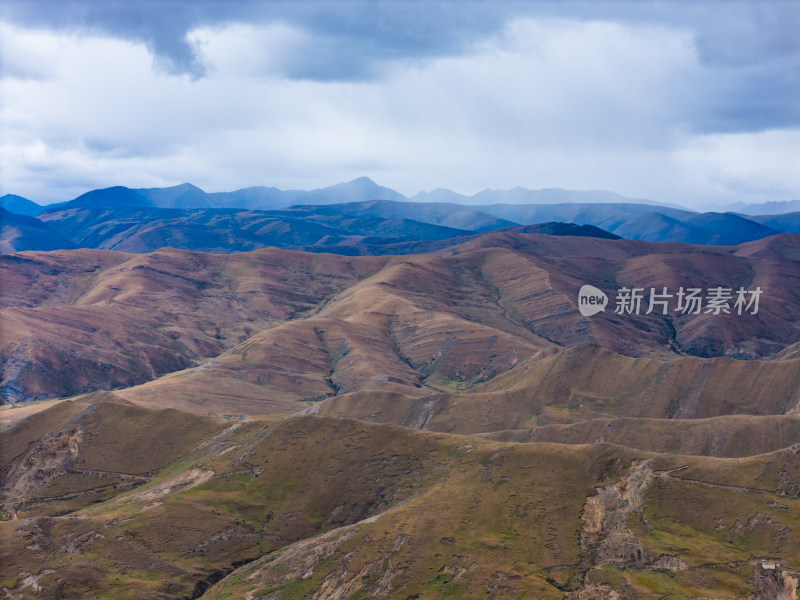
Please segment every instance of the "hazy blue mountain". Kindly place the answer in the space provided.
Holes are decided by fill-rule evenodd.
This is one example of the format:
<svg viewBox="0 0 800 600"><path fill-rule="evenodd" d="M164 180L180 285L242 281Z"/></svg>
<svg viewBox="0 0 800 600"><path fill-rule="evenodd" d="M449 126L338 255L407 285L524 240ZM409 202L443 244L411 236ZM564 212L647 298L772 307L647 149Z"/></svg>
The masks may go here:
<svg viewBox="0 0 800 600"><path fill-rule="evenodd" d="M717 245L737 245L741 243L771 236L781 233L777 230L733 213L726 213L708 212L693 215L682 220L685 222L715 234L707 243Z"/></svg>
<svg viewBox="0 0 800 600"><path fill-rule="evenodd" d="M40 210L54 211L66 208L104 208L130 206L165 208L228 208L262 210L274 210L294 205L313 206L366 202L378 200L404 202L409 200L397 191L379 185L366 176L351 181L313 190L282 190L274 187L256 186L228 192L209 193L189 183L163 188L132 188L117 186L90 191L70 201L44 207ZM411 200L418 204L457 204L460 208L447 210L447 217L435 217L448 220L446 224L454 227L486 230L510 225L521 221L513 216L513 209L506 208L503 215L495 213L504 210L501 206L580 204L612 204L665 206L649 200L635 200L607 191L578 191L555 188L538 190L517 187L509 190L485 190L472 196L466 196L444 188L418 194ZM492 214L505 221L493 222L485 216L470 214L466 211L485 211L487 205L498 206ZM397 218L416 218L411 210ZM459 217L455 216L456 209L463 212ZM552 219L561 220L560 215L554 215ZM471 224L482 220L480 225Z"/></svg>
<svg viewBox="0 0 800 600"><path fill-rule="evenodd" d="M132 189L122 186L113 186L113 187L94 190L88 192L68 202L47 206L44 212L46 214L51 212L71 209L92 208L110 208L115 207L138 206L145 207L154 205L141 190Z"/></svg>
<svg viewBox="0 0 800 600"><path fill-rule="evenodd" d="M212 204L208 194L200 188L189 183L185 183L176 186L164 188L153 188L136 190L149 200L152 206L164 208L211 208Z"/></svg>
<svg viewBox="0 0 800 600"><path fill-rule="evenodd" d="M191 184L186 183L180 185L164 188L155 188L133 189L122 186L118 186L90 191L70 201L46 207L46 212L51 212L79 208L147 207L170 208L210 208L211 204L206 193L201 189Z"/></svg>
<svg viewBox="0 0 800 600"><path fill-rule="evenodd" d="M596 226L610 232L636 215L654 211L652 205L629 203L509 204L465 205L446 203L386 202L367 203L336 205L327 209L341 213L370 214L387 217L410 216L418 220L479 231L483 231L517 225L528 225L546 222L563 222ZM691 215L692 211L662 207L658 209L678 218ZM311 210L323 210L320 206Z"/></svg>
<svg viewBox="0 0 800 600"><path fill-rule="evenodd" d="M267 245L297 248L325 248L335 252L386 253L391 244L400 252L426 241L438 242L465 235L516 226L555 222L596 227L619 236L650 241L672 241L699 244L733 245L799 229L798 216L765 214L755 218L733 213L700 213L645 201L635 202L612 192L553 189L533 190L519 187L508 190L485 190L469 197L443 188L418 194L412 200L363 176L352 181L310 191L253 187L227 192L209 193L189 183L165 188L132 189L120 186L90 191L69 202L45 207L40 217L64 237L83 247L124 249L140 252L166 245L217 252L253 249ZM3 200L30 210L39 205L10 195ZM783 209L792 203L770 203Z"/></svg>
<svg viewBox="0 0 800 600"><path fill-rule="evenodd" d="M401 201L406 200L405 196L391 189L379 185L367 177L360 177L352 181L306 192L295 198L294 204L311 205L324 205L329 204L358 202L370 200L390 200Z"/></svg>
<svg viewBox="0 0 800 600"><path fill-rule="evenodd" d="M598 190L584 191L567 190L559 188L550 188L533 190L522 187L517 187L507 190L486 189L471 197L479 204L549 204L572 203L626 203L655 204L649 201L627 198L616 193Z"/></svg>
<svg viewBox="0 0 800 600"><path fill-rule="evenodd" d="M403 202L384 200L372 200L374 201L355 202L322 206L293 206L290 210L312 214L331 214L369 216L391 219L411 219L437 225L478 232L518 225L519 223L499 218L471 207L447 203L437 203Z"/></svg>
<svg viewBox="0 0 800 600"><path fill-rule="evenodd" d="M67 202L52 205L42 208L50 212L73 208L105 208L129 206L167 208L214 208L271 209L283 208L295 203L310 204L327 204L378 199L405 200L404 196L393 190L378 185L368 178L362 177L349 182L310 191L296 190L284 190L260 186L246 188L230 192L209 193L189 183L163 188L148 188L134 189L122 186L93 190Z"/></svg>
<svg viewBox="0 0 800 600"><path fill-rule="evenodd" d="M272 188L259 187L247 188L230 192L208 193L198 187L188 183L165 188L153 188L133 189L122 186L118 186L90 191L68 202L46 207L47 212L57 211L74 208L104 208L137 206L142 207L167 208L244 208L286 207L301 192L283 191Z"/></svg>
<svg viewBox="0 0 800 600"><path fill-rule="evenodd" d="M35 216L42 212L45 208L26 198L12 194L6 194L0 198L0 207L12 213L30 216Z"/></svg>
<svg viewBox="0 0 800 600"><path fill-rule="evenodd" d="M379 248L392 244L420 242L453 238L466 235L473 232L405 219L384 219L376 217L329 214L308 214L296 211L253 211L234 209L170 209L134 206L101 208L93 207L83 208L73 207L61 211L44 213L42 217L49 226L81 247L132 252L147 252L166 246L200 251L220 253L251 250L268 246L315 251L327 251L348 254L380 253Z"/></svg>
<svg viewBox="0 0 800 600"><path fill-rule="evenodd" d="M37 218L27 215L23 215L10 212L0 206L0 253L10 253L28 250L52 250L77 247L74 243L60 235Z"/></svg>
<svg viewBox="0 0 800 600"><path fill-rule="evenodd" d="M656 212L651 205L619 204L572 204L550 205L511 205L483 206L481 210L525 224L548 221L562 221L595 226L623 237L657 242L670 241L699 244L732 245L776 235L779 231L732 213L699 213L659 206Z"/></svg>
<svg viewBox="0 0 800 600"><path fill-rule="evenodd" d="M651 212L638 215L608 229L623 237L641 240L662 242L666 241L710 245L734 245L776 235L779 231L733 213L700 213L677 218L657 212Z"/></svg>
<svg viewBox="0 0 800 600"><path fill-rule="evenodd" d="M800 200L792 200L788 201L773 201L761 203L744 203L740 202L719 207L720 210L739 213L749 216L776 215L800 211Z"/></svg>
<svg viewBox="0 0 800 600"><path fill-rule="evenodd" d="M584 225L593 225L609 231L614 231L613 227L628 221L634 216L654 211L653 205L633 203L568 203L566 204L530 204L526 205L508 204L482 205L474 207L489 214L525 225L553 221L569 222ZM659 207L660 213L680 219L693 214L691 211L666 207Z"/></svg>
<svg viewBox="0 0 800 600"><path fill-rule="evenodd" d="M283 208L290 205L301 195L306 192L302 190L282 190L272 187L256 186L241 189L230 192L216 192L208 194L212 206L222 208L238 208L267 210Z"/></svg>
<svg viewBox="0 0 800 600"><path fill-rule="evenodd" d="M656 212L647 212L633 217L612 227L615 233L625 238L649 241L672 241L693 244L706 244L713 234L707 231L679 219Z"/></svg>
<svg viewBox="0 0 800 600"><path fill-rule="evenodd" d="M445 202L469 205L513 204L559 204L568 203L591 204L625 203L644 204L655 206L667 206L671 208L685 209L681 206L644 199L634 199L612 192L601 190L591 190L583 191L558 188L547 188L534 190L522 187L516 187L509 190L487 189L470 196L464 195L445 188L436 189L429 192L421 192L410 199L416 202Z"/></svg>
<svg viewBox="0 0 800 600"><path fill-rule="evenodd" d="M782 232L796 233L800 234L800 211L783 214L773 215L771 214L755 216L747 216L751 220L760 223L773 229Z"/></svg>
<svg viewBox="0 0 800 600"><path fill-rule="evenodd" d="M452 190L444 188L438 188L431 191L418 193L409 199L414 202L437 203L464 204L474 204L471 196L460 194Z"/></svg>
<svg viewBox="0 0 800 600"><path fill-rule="evenodd" d="M374 201L323 206L295 206L290 210L312 214L372 215L387 218L407 218L479 232L515 225L529 225L547 222L561 222L593 226L623 237L651 241L672 241L696 244L733 245L766 237L779 233L778 228L771 228L733 213L699 213L667 207L655 207L647 204L619 203L513 204L478 205L470 206L447 203L433 203Z"/></svg>

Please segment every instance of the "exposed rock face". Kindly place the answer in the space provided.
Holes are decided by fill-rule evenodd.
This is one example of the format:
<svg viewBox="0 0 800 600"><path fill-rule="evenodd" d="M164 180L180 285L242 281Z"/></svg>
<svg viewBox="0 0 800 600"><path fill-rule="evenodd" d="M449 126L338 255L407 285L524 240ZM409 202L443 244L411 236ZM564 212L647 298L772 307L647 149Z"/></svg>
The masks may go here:
<svg viewBox="0 0 800 600"><path fill-rule="evenodd" d="M773 569L765 568L761 564L757 564L754 569L754 600L798 600L798 596L800 588L800 573L791 570L785 569L778 565Z"/></svg>
<svg viewBox="0 0 800 600"><path fill-rule="evenodd" d="M644 545L627 526L628 516L633 512L641 512L644 494L654 476L649 461L640 461L633 464L628 474L616 484L598 489L597 495L587 498L582 517L581 545L583 550L593 553L592 564L599 565L611 563L621 566L642 567L648 560Z"/></svg>
<svg viewBox="0 0 800 600"><path fill-rule="evenodd" d="M652 460L641 460L632 462L627 474L617 483L597 489L597 495L588 497L583 509L580 539L581 547L586 555L586 567L590 568L610 564L623 568L638 569L644 568L683 571L690 566L678 557L666 554L656 557L649 556L644 544L628 526L628 519L633 514L641 515L644 505L645 494L655 478L670 476L664 473L654 473L651 467ZM566 594L563 600L621 600L625 597L607 585L589 582L587 570L585 585L580 589Z"/></svg>
<svg viewBox="0 0 800 600"><path fill-rule="evenodd" d="M13 515L17 507L37 497L37 491L42 489L55 478L66 473L68 469L73 467L78 453L78 448L84 432L78 427L74 427L69 430L47 435L38 443L23 454L13 460L0 475L0 505L6 511Z"/></svg>
<svg viewBox="0 0 800 600"><path fill-rule="evenodd" d="M669 555L662 555L650 565L652 568L673 571L683 571L689 568L689 566L686 562L675 556Z"/></svg>

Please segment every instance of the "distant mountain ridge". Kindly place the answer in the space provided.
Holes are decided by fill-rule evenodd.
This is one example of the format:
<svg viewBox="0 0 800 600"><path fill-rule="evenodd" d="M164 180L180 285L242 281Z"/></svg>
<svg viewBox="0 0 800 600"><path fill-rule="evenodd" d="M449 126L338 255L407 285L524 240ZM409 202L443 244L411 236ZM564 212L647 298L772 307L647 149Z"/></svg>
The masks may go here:
<svg viewBox="0 0 800 600"><path fill-rule="evenodd" d="M508 189L486 189L471 195L459 193L446 188L438 188L428 191L421 191L412 196L406 196L392 189L378 184L368 177L362 176L350 181L312 190L282 189L264 186L254 186L226 192L207 192L190 183L160 188L130 188L119 186L92 190L68 201L42 206L26 198L12 194L0 197L0 207L18 214L36 215L43 210L54 210L77 201L83 206L90 204L97 206L150 206L162 208L243 208L269 210L297 205L324 205L379 200L458 204L472 207L497 204L636 204L695 212L675 203L628 197L608 190L573 190L561 188L531 189L519 186ZM717 207L716 211L741 213L745 215L774 215L800 211L800 200L748 204L743 202Z"/></svg>
<svg viewBox="0 0 800 600"><path fill-rule="evenodd" d="M552 222L560 222L592 226L625 238L661 242L668 241L707 245L732 245L764 238L783 232L800 233L800 225L797 218L791 215L776 216L765 222L759 222L731 213L697 213L675 208L633 203L502 204L464 205L442 202L398 202L377 200L364 202L321 206L295 206L288 210L308 214L332 214L389 218L412 218L418 221L481 232L513 226L523 226Z"/></svg>
<svg viewBox="0 0 800 600"><path fill-rule="evenodd" d="M772 201L761 203L744 203L740 202L719 207L719 210L741 213L747 215L775 215L793 212L800 211L800 199L795 200L783 201Z"/></svg>
<svg viewBox="0 0 800 600"><path fill-rule="evenodd" d="M353 255L409 254L438 251L490 231L514 228L532 231L535 226L552 235L577 235L607 238L611 236L648 241L730 246L787 232L800 232L800 221L793 215L774 217L763 224L731 213L694 213L663 207L656 213L650 205L628 204L490 205L474 207L454 204L402 202L383 200L312 206L299 205L283 210L252 210L232 208L163 208L140 205L152 201L130 189L122 193L124 206L98 206L98 196L92 196L43 212L38 220L30 216L29 227L37 222L53 231L52 240L36 236L24 238L14 232L0 233L6 241L3 252L53 249L53 239L60 239L58 248L81 247L141 253L167 247L216 253L247 251L271 246L297 250Z"/></svg>
<svg viewBox="0 0 800 600"><path fill-rule="evenodd" d="M5 195L0 200L5 209L34 215L56 233L51 240L32 233L43 229L33 221L26 224L30 235L9 229L8 218L3 225L4 252L71 246L146 252L165 246L219 253L251 250L268 246L354 255L402 254L435 251L460 242L464 237L499 229L548 223L571 223L629 239L709 245L735 245L785 232L800 233L800 213L752 216L736 213L699 213L673 206L659 205L648 200L634 201L612 192L553 189L534 190L518 187L507 190L485 190L469 197L443 188L418 194L411 199L364 176L351 181L309 191L254 187L227 192L208 193L189 182L166 188L130 188L122 186L93 190L67 202L44 207L19 196Z"/></svg>
<svg viewBox="0 0 800 600"><path fill-rule="evenodd" d="M0 207L11 213L29 216L35 216L41 213L46 208L26 198L13 194L6 194L0 198Z"/></svg>
<svg viewBox="0 0 800 600"><path fill-rule="evenodd" d="M488 188L471 196L462 194L443 188L436 189L429 192L420 192L409 199L416 202L446 202L471 205L498 204L550 204L573 203L626 203L647 204L655 206L664 206L686 210L683 206L644 199L626 197L617 193L603 190L571 190L559 188L530 189L519 186L506 190Z"/></svg>
<svg viewBox="0 0 800 600"><path fill-rule="evenodd" d="M109 208L116 207L197 208L279 209L296 203L313 204L328 204L376 199L405 200L405 196L395 191L377 184L367 177L361 177L352 181L310 191L296 190L282 190L272 187L256 186L228 192L209 193L189 183L163 188L147 188L135 189L119 186L93 190L67 202L47 206L43 210L50 212L73 208Z"/></svg>
<svg viewBox="0 0 800 600"><path fill-rule="evenodd" d="M225 192L207 192L189 182L162 188L131 188L120 186L92 190L71 200L42 207L26 199L8 194L2 198L20 198L33 216L44 210L50 211L76 207L144 206L162 208L242 208L267 210L288 207L292 205L325 205L380 200L422 202L452 203L473 206L491 204L547 204L580 203L586 204L631 203L683 209L677 206L644 199L632 199L610 191L596 190L581 191L552 188L534 190L518 186L507 190L487 189L472 195L464 195L448 189L438 189L408 197L392 189L378 184L368 177L360 177L351 181L311 190L282 190L274 187L256 186ZM12 207L2 204L5 209L17 212Z"/></svg>

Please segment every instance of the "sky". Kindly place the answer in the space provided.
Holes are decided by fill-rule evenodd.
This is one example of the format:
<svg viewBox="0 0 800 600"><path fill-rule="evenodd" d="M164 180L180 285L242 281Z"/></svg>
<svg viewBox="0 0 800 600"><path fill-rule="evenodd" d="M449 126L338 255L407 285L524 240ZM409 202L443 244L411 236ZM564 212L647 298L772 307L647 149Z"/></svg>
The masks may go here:
<svg viewBox="0 0 800 600"><path fill-rule="evenodd" d="M531 188L602 189L628 196L703 208L730 204L800 199L800 0L630 1L452 1L82 0L3 0L0 4L0 195L11 192L43 204L68 200L92 189L112 186L161 187L190 182L212 193L260 185L289 189L313 189L364 176L407 195L444 187L469 195L485 189Z"/></svg>

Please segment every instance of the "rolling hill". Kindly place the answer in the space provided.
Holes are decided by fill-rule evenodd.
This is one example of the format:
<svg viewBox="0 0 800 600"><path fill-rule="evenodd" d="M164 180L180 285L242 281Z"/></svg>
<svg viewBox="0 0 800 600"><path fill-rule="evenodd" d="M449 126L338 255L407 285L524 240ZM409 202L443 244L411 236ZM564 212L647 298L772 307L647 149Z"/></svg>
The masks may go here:
<svg viewBox="0 0 800 600"><path fill-rule="evenodd" d="M800 289L797 266L800 238L789 233L736 247L704 247L534 233L510 230L485 234L435 254L387 257L350 257L265 249L253 253L217 255L171 250L135 255L89 250L4 256L0 276L8 283L3 293L3 394L8 399L39 398L143 383L166 373L197 366L178 377L146 385L136 393L157 399L164 389L216 389L210 397L226 395L258 404L271 397L307 401L342 393L375 390L416 395L470 389L539 354L590 343L622 356L674 361L688 355L699 357L771 358L797 342L800 310L793 301ZM707 290L716 286L762 288L758 314L719 313L619 314L610 310L590 318L579 314L576 293L587 281L612 295L622 287L648 289L695 287Z"/></svg>
<svg viewBox="0 0 800 600"><path fill-rule="evenodd" d="M69 214L70 234L100 245L153 244L196 226L274 237L289 245L349 243L361 254L403 248L408 254L357 256L276 248L220 254L169 248L139 253L84 248L0 255L0 343L3 403L0 408L0 585L8 598L210 599L529 598L565 600L793 598L800 580L800 294L800 236L788 232L731 246L625 240L589 224L548 223L471 232L402 216L340 213L338 206L259 211L133 207L75 207L47 214ZM584 317L578 292L588 283L608 296L607 310ZM700 288L704 301L698 311L681 309L679 289ZM758 310L734 304L739 289L760 291ZM693 227L731 227L739 223L725 215L697 219ZM642 291L642 310L623 310L624 289ZM358 203L361 211L405 209L404 203ZM731 289L725 309L713 309L713 289ZM668 303L647 312L651 293ZM605 204L596 213L615 219ZM163 225L147 230L154 214Z"/></svg>
<svg viewBox="0 0 800 600"><path fill-rule="evenodd" d="M331 418L299 417L280 422L211 420L170 410L154 411L133 407L109 395L69 401L25 421L4 436L10 451L1 459L3 510L18 519L0 521L0 575L10 594L20 597L210 598L306 597L469 598L499 597L578 598L731 597L773 598L795 585L800 547L791 532L800 526L800 501L797 497L800 460L795 448L736 459L660 454L608 444L568 445L541 442L516 444ZM168 443L142 445L152 434L172 430ZM780 557L778 569L765 570L759 557ZM129 435L120 447L119 431Z"/></svg>

